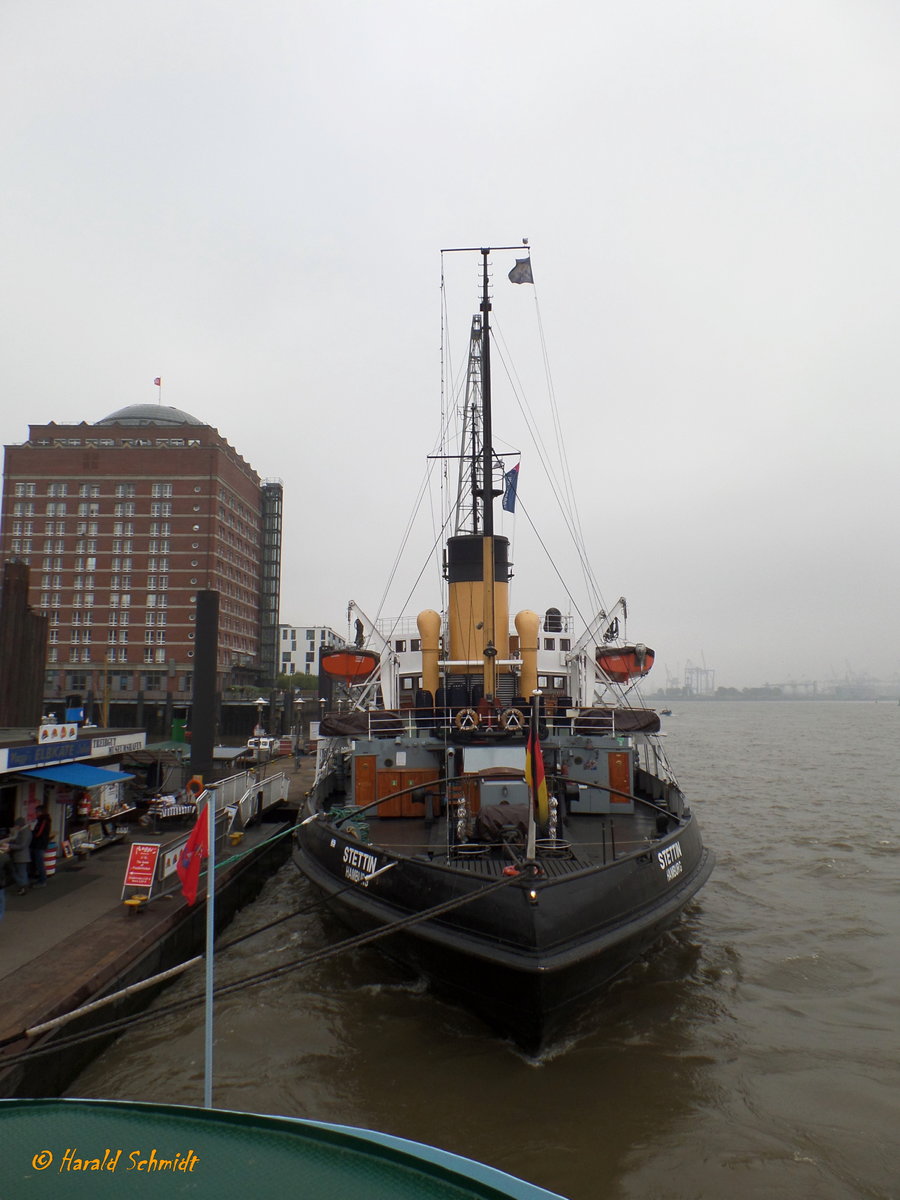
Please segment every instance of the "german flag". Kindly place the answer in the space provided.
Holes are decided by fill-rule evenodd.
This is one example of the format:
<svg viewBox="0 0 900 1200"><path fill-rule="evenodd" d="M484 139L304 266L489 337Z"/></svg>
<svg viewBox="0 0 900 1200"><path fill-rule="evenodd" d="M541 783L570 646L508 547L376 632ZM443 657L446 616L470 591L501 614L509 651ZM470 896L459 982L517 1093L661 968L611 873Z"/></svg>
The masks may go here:
<svg viewBox="0 0 900 1200"><path fill-rule="evenodd" d="M549 821L549 799L542 752L537 727L537 722L532 718L527 741L525 772L536 820L539 825L546 826Z"/></svg>

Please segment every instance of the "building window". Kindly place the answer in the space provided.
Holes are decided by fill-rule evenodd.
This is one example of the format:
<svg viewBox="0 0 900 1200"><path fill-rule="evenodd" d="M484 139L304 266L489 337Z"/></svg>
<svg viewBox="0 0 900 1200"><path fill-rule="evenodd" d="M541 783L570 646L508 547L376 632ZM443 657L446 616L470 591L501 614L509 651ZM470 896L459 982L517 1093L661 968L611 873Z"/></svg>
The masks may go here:
<svg viewBox="0 0 900 1200"><path fill-rule="evenodd" d="M36 494L36 484L33 482L23 483L25 482L15 483L15 497L34 497Z"/></svg>
<svg viewBox="0 0 900 1200"><path fill-rule="evenodd" d="M115 495L117 498L132 497L135 495L135 485L132 483L118 483L115 488Z"/></svg>
<svg viewBox="0 0 900 1200"><path fill-rule="evenodd" d="M152 485L151 494L153 498L164 498L172 496L172 482L157 482Z"/></svg>
<svg viewBox="0 0 900 1200"><path fill-rule="evenodd" d="M67 495L67 483L52 483L48 485L47 495L53 497L62 497Z"/></svg>

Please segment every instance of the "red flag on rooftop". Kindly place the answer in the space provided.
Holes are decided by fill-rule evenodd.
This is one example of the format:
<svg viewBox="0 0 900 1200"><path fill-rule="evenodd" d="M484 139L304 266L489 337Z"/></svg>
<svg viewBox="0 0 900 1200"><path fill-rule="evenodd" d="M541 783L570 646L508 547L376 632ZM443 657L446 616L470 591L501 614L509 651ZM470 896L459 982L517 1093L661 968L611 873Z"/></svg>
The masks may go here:
<svg viewBox="0 0 900 1200"><path fill-rule="evenodd" d="M204 808L200 813L188 839L177 860L176 869L182 884L182 890L188 904L192 905L196 902L199 880L203 862L209 855L208 832L208 814Z"/></svg>
<svg viewBox="0 0 900 1200"><path fill-rule="evenodd" d="M546 825L549 821L549 799L543 759L536 721L532 719L527 740L525 774L535 813L535 819L539 824Z"/></svg>

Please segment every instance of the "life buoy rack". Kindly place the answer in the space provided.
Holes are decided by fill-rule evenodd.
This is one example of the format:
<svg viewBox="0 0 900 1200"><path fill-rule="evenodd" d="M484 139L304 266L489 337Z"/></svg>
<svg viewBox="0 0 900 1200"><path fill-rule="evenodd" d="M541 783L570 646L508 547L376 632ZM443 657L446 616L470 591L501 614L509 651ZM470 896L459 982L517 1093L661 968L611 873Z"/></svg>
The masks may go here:
<svg viewBox="0 0 900 1200"><path fill-rule="evenodd" d="M454 721L457 728L462 731L470 731L476 729L479 724L479 714L474 708L468 707L460 710L455 716Z"/></svg>
<svg viewBox="0 0 900 1200"><path fill-rule="evenodd" d="M186 790L195 798L202 794L205 789L203 783L202 778L198 776L194 776L186 785Z"/></svg>
<svg viewBox="0 0 900 1200"><path fill-rule="evenodd" d="M501 727L504 731L512 733L521 731L524 727L525 721L524 715L519 708L510 708L502 711L500 715L499 722Z"/></svg>

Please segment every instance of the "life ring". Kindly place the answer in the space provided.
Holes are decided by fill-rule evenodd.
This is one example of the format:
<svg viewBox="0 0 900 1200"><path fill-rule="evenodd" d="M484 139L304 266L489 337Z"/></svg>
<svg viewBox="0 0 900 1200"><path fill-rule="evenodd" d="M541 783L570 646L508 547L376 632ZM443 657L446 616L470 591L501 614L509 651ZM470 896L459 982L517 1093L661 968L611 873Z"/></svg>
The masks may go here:
<svg viewBox="0 0 900 1200"><path fill-rule="evenodd" d="M464 708L457 713L454 719L456 727L462 731L468 731L476 729L479 724L479 716L477 711L473 708Z"/></svg>
<svg viewBox="0 0 900 1200"><path fill-rule="evenodd" d="M186 790L196 798L205 790L202 780L198 777L194 777L186 784Z"/></svg>
<svg viewBox="0 0 900 1200"><path fill-rule="evenodd" d="M523 713L517 708L510 708L502 711L499 720L501 728L508 732L517 732L523 729L525 719Z"/></svg>

